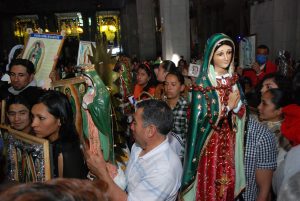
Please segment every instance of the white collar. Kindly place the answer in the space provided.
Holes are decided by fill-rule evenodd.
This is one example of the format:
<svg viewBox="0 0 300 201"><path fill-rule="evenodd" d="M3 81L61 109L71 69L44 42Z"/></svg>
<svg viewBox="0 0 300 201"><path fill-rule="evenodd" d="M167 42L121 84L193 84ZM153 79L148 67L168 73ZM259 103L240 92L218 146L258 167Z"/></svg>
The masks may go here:
<svg viewBox="0 0 300 201"><path fill-rule="evenodd" d="M36 88L37 85L36 80L33 79L26 87L20 90L15 90L12 86L8 88L8 91L14 95L17 95L27 88L31 86L35 86Z"/></svg>
<svg viewBox="0 0 300 201"><path fill-rule="evenodd" d="M154 148L144 155L139 157L139 159L143 159L145 160L149 158L151 158L156 155L167 149L169 146L168 136L166 136L166 139L160 144Z"/></svg>

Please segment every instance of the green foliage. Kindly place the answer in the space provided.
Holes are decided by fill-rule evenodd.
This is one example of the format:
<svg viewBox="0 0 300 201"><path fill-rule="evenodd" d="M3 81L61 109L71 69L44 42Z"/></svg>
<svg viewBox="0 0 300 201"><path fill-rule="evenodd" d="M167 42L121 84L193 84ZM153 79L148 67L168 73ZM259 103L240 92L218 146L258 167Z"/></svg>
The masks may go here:
<svg viewBox="0 0 300 201"><path fill-rule="evenodd" d="M111 51L107 52L107 42L105 42L101 39L103 38L97 38L96 41L96 46L95 48L92 44L92 48L93 56L88 55L90 60L95 67L95 69L103 82L106 86L111 87L112 85L112 70L116 63L116 61L113 57L112 59Z"/></svg>

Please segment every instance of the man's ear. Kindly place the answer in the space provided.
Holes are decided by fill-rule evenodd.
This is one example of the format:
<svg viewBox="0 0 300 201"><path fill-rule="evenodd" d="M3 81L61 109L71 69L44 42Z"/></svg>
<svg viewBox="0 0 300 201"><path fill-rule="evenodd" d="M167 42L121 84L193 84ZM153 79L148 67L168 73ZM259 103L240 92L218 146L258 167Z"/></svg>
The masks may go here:
<svg viewBox="0 0 300 201"><path fill-rule="evenodd" d="M59 117L58 122L58 126L61 126L61 119Z"/></svg>
<svg viewBox="0 0 300 201"><path fill-rule="evenodd" d="M30 82L33 81L34 77L34 76L33 72L30 76Z"/></svg>
<svg viewBox="0 0 300 201"><path fill-rule="evenodd" d="M151 124L151 126L150 124L147 128L147 137L152 138L155 134L157 132L156 127L157 126L155 126Z"/></svg>

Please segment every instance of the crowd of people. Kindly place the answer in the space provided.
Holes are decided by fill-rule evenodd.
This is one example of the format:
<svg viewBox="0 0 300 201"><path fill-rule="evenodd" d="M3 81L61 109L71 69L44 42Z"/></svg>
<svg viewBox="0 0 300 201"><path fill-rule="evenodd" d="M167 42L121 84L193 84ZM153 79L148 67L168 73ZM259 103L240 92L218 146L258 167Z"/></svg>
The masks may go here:
<svg viewBox="0 0 300 201"><path fill-rule="evenodd" d="M141 62L136 58L131 60L132 90L132 95L135 100L133 118L130 128L133 140L127 165L123 175L117 165L109 162L105 146L97 146L94 151L85 147L93 145L82 142L76 129L72 107L67 96L59 91L41 89L35 84L33 63L25 59L13 59L9 65L9 73L10 83L1 83L0 99L6 101L5 114L11 128L49 141L52 147L53 165L53 179L43 183L15 184L11 187L6 187L5 173L1 177L0 200L8 200L37 200L110 200L114 201L128 200L133 201L143 200L196 201L205 200L213 201L222 200L258 201L277 200L296 200L300 195L299 189L300 171L300 137L298 133L300 126L300 71L294 66L294 72L288 75L280 73L279 67L268 59L269 49L266 45L257 46L256 59L251 68L243 69L234 65L235 42L225 34L215 34L208 39L201 63L199 76L195 77L189 73L188 62L181 58L177 65L169 60L154 62ZM125 185L121 185L115 178L124 177ZM83 107L88 119L90 107ZM84 96L82 101L88 105L89 96ZM95 181L85 181L91 173ZM3 165L4 158L1 153L0 161ZM3 143L0 143L0 152L3 148ZM97 107L96 101L92 107ZM90 128L87 132L92 132Z"/></svg>

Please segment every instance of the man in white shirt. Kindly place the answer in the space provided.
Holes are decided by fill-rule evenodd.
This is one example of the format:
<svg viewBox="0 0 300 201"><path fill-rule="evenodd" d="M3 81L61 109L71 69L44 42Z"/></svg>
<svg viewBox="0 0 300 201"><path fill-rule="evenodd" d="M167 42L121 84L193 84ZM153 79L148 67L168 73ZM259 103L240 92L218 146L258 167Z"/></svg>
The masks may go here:
<svg viewBox="0 0 300 201"><path fill-rule="evenodd" d="M132 201L163 201L176 201L177 193L181 183L182 168L180 159L173 151L169 144L167 135L171 129L173 124L173 119L172 112L165 102L152 99L150 100L145 100L137 104L133 122L131 127L135 143L132 148L129 162L125 173L127 182L126 192L124 191L116 185L111 177L111 172L108 171L107 165L102 156L99 156L87 151L87 163L90 169L90 171L103 180L108 183L108 194L111 201L121 201L125 200Z"/></svg>

